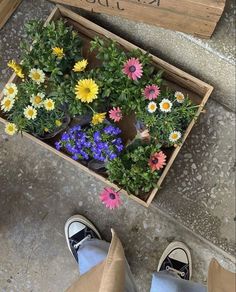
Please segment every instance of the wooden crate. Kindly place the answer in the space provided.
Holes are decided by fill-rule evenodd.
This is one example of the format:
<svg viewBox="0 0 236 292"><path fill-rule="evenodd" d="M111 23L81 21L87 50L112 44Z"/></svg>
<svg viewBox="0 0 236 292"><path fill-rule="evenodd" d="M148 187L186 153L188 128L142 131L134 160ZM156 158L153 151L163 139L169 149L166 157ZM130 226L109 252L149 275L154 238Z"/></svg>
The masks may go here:
<svg viewBox="0 0 236 292"><path fill-rule="evenodd" d="M151 55L154 65L159 69L164 71L164 79L168 84L169 87L175 90L180 90L186 94L188 94L195 103L200 105L197 114L188 127L183 138L183 144L186 139L203 109L209 97L213 90L212 86L196 78L155 56ZM62 6L58 5L47 19L46 23L61 18L66 19L69 24L73 25L83 39L85 46L85 52L88 52L87 47L90 40L96 36L104 37L112 39L119 43L127 51L139 48L138 47L124 39L99 26ZM112 183L108 180L79 163L75 161L66 155L52 147L52 144L44 142L27 133L23 133L23 135L63 158L71 163L83 171L99 179L116 190L120 190L118 186ZM167 164L160 178L157 183L157 187L151 192L145 201L133 195L128 195L125 190L121 190L122 193L126 194L132 199L146 207L150 205L168 172L180 150L182 146L181 145L175 148L171 154ZM17 78L15 74L13 74L8 82L17 82ZM6 124L8 122L1 116L0 121ZM3 96L3 91L0 96L0 100Z"/></svg>
<svg viewBox="0 0 236 292"><path fill-rule="evenodd" d="M195 36L203 38L210 38L213 33L218 22L224 10L226 0L91 0L52 0L50 1L82 8L91 11L101 13L106 13L111 15L115 15L127 18L132 20L139 21L169 29L183 32L195 35Z"/></svg>
<svg viewBox="0 0 236 292"><path fill-rule="evenodd" d="M0 0L0 29L1 29L10 17L17 7L21 2L23 0Z"/></svg>

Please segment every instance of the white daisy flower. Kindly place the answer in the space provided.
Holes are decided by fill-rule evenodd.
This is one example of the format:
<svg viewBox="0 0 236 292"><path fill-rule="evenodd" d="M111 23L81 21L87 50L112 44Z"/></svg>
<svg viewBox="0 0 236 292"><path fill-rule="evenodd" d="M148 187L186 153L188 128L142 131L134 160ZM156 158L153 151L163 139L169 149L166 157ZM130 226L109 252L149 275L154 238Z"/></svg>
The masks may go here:
<svg viewBox="0 0 236 292"><path fill-rule="evenodd" d="M36 95L32 95L30 99L30 101L35 108L39 108L43 106L43 98L46 96L42 93L37 93Z"/></svg>
<svg viewBox="0 0 236 292"><path fill-rule="evenodd" d="M176 142L180 139L182 135L181 132L177 131L173 131L169 136L169 140L174 143L175 142Z"/></svg>
<svg viewBox="0 0 236 292"><path fill-rule="evenodd" d="M37 115L37 110L31 106L27 106L24 110L24 115L28 120L32 120L36 119Z"/></svg>
<svg viewBox="0 0 236 292"><path fill-rule="evenodd" d="M5 133L7 133L7 134L12 136L13 135L17 132L17 128L15 124L13 123L8 123L7 125L6 123L5 129Z"/></svg>
<svg viewBox="0 0 236 292"><path fill-rule="evenodd" d="M13 98L17 95L18 91L17 87L15 83L10 83L6 85L3 91L4 95L8 96L9 97Z"/></svg>
<svg viewBox="0 0 236 292"><path fill-rule="evenodd" d="M44 106L47 111L52 111L55 107L55 102L51 99L49 98L44 101Z"/></svg>
<svg viewBox="0 0 236 292"><path fill-rule="evenodd" d="M161 111L164 112L170 112L172 107L172 102L168 99L163 99L161 103L159 104L160 108Z"/></svg>
<svg viewBox="0 0 236 292"><path fill-rule="evenodd" d="M38 84L43 83L45 80L45 74L42 70L34 68L30 70L30 72L29 77Z"/></svg>
<svg viewBox="0 0 236 292"><path fill-rule="evenodd" d="M150 102L148 105L148 109L149 113L153 113L157 110L157 106L155 102Z"/></svg>
<svg viewBox="0 0 236 292"><path fill-rule="evenodd" d="M183 103L185 99L185 97L183 93L178 91L176 92L175 93L175 97L178 103Z"/></svg>
<svg viewBox="0 0 236 292"><path fill-rule="evenodd" d="M1 101L1 110L3 110L5 112L9 112L12 108L14 104L15 100L15 99L8 96L4 97Z"/></svg>

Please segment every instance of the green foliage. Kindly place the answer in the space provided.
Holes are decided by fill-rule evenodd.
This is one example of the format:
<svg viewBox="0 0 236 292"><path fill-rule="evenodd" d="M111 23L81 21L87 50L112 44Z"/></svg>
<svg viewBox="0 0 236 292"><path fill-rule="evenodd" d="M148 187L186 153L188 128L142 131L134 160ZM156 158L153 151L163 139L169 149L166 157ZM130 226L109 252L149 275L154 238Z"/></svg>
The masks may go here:
<svg viewBox="0 0 236 292"><path fill-rule="evenodd" d="M55 21L44 26L42 21L29 21L26 25L26 31L29 42L21 42L21 48L22 52L21 59L21 66L25 75L25 79L17 85L18 89L18 93L13 108L8 116L10 121L12 121L16 124L19 131L26 131L41 136L58 130L58 123L62 123L68 114L72 116L88 112L88 110L81 102L75 99L75 94L74 90L77 80L80 74L72 71L74 65L77 61L82 59L81 51L82 43L80 38L77 33L62 20ZM45 99L49 98L53 100L55 104L55 109L51 111L47 111L44 106L37 108L37 115L36 119L32 120L27 119L24 115L24 109L28 106L32 105L30 99L32 95L37 95L39 92L45 95ZM33 68L43 70L46 76L43 83L38 84L30 79L28 75ZM55 47L63 49L63 57L59 58L52 52Z"/></svg>
<svg viewBox="0 0 236 292"><path fill-rule="evenodd" d="M124 188L130 193L139 196L150 191L155 187L159 177L160 177L160 171L156 171L152 172L148 163L149 160L152 154L160 151L160 145L150 144L152 145L140 145L133 149L126 149L121 156L109 162L107 166L108 176L109 174L109 180L116 183L120 186Z"/></svg>
<svg viewBox="0 0 236 292"><path fill-rule="evenodd" d="M112 144L109 149L110 153L100 159L108 159L107 168L109 179L124 188L130 193L140 196L151 191L155 187L161 171L152 171L148 163L152 154L159 152L165 147L169 147L182 142L179 140L175 143L170 141L169 136L174 131L178 131L183 135L190 122L194 118L197 108L186 95L182 104L177 102L174 91L167 88L162 79L162 72L156 69L149 54L138 50L127 52L113 40L106 40L96 37L90 44L90 50L96 58L96 62L90 65L98 64L99 65L83 72L76 72L72 70L76 62L83 59L81 51L82 43L80 38L76 32L62 20L49 23L45 27L41 21L30 21L26 26L26 31L29 42L22 42L21 46L22 52L22 63L18 65L25 75L25 79L17 85L18 93L14 101L14 106L7 114L9 120L15 123L19 131L26 131L40 136L56 131L67 115L71 117L80 116L95 113L107 113L106 118L112 107L120 107L123 116L135 113L136 119L142 126L138 131L138 137L123 150L120 140L116 141L104 132L104 123L83 131L84 138L90 142L94 139L94 135L100 135L104 143ZM76 98L75 87L81 79L93 79L99 87L98 98L87 104ZM44 105L38 108L36 104L37 116L34 120L28 119L24 114L24 109L31 105L31 97L39 93L45 95L45 99L51 98L56 107L51 111L47 111ZM131 58L137 58L142 65L143 72L142 77L132 81L122 70L125 63ZM157 85L160 89L160 95L156 99L151 101L156 103L157 109L153 114L148 111L149 100L144 96L144 90L149 85ZM79 157L76 152L74 158L93 158L98 159L98 148L104 146L105 151L108 146L97 143L93 150L85 145L80 146L88 148L84 157L82 150ZM45 82L37 83L28 77L32 68L41 69L45 74ZM65 134L58 147L71 149L78 146L75 141L73 131L79 130L75 128L70 133L73 140L68 142ZM170 112L164 112L160 110L160 104L163 99L171 100L172 107ZM147 138L146 145L141 139L145 139L141 134L145 129ZM62 52L62 57L55 54L55 48Z"/></svg>
<svg viewBox="0 0 236 292"><path fill-rule="evenodd" d="M101 91L101 96L108 99L111 106L117 107L118 106L122 108L123 113L128 114L133 111L136 112L142 111L145 106L145 99L143 95L143 91L146 85L153 83L160 86L162 82L161 78L162 72L155 72L155 69L151 62L151 59L147 52L145 54L140 50L136 50L126 53L122 48L117 45L115 41L110 40L105 42L99 38L95 38L91 43L91 51L95 51L97 57L101 62L101 66L91 71L90 73L92 77L96 76L98 84L100 85ZM143 66L143 74L142 78L136 81L129 79L122 71L125 62L131 57L138 58Z"/></svg>
<svg viewBox="0 0 236 292"><path fill-rule="evenodd" d="M48 89L47 86L42 85L38 85L30 80L26 80L28 81L23 82L18 85L18 96L15 102L13 110L9 113L9 120L13 121L16 124L19 131L24 131L36 134L42 137L44 134L53 132L59 128L56 122L57 120L62 124L65 117L65 113L63 108L56 98L51 96L50 98L55 102L55 109L52 111L48 111L42 106L41 108L37 108L37 118L34 120L28 120L24 115L23 109L30 105L30 96L41 92L47 96Z"/></svg>
<svg viewBox="0 0 236 292"><path fill-rule="evenodd" d="M181 104L177 102L173 92L168 89L165 91L161 91L161 94L155 102L157 103L157 111L153 113L148 112L147 108L149 101L146 101L146 110L141 111L136 114L138 120L142 122L149 130L151 137L155 138L157 141L166 147L171 146L177 143L171 142L169 138L170 133L174 131L179 131L182 133L186 130L189 124L194 117L196 113L198 106L194 106L192 102L189 97L185 97L185 101ZM172 103L172 107L171 112L162 112L160 109L160 104L163 99L169 99ZM181 143L179 139L178 143Z"/></svg>
<svg viewBox="0 0 236 292"><path fill-rule="evenodd" d="M101 96L107 99L110 107L114 106L122 109L123 114L129 114L135 111L136 118L148 128L152 137L156 138L158 142L166 146L172 146L174 143L169 140L169 135L174 131L179 131L183 133L195 115L197 108L187 96L182 104L178 103L175 97L175 92L163 85L162 72L157 72L152 64L150 56L146 53L139 50L134 50L127 53L113 41L109 40L105 41L99 38L95 38L91 43L91 51L96 52L96 56L101 62L100 66L89 73L92 78L97 78L101 91ZM143 67L143 74L141 78L136 81L130 79L121 71L125 63L130 57L138 58ZM150 101L146 99L143 93L146 86L153 84L158 85L161 89L161 93L157 100L153 100L157 105L157 111L154 113L149 113L148 109L148 105ZM169 99L173 105L171 112L165 113L160 110L159 105L164 98ZM182 142L179 139L178 143Z"/></svg>
<svg viewBox="0 0 236 292"><path fill-rule="evenodd" d="M22 64L24 71L28 72L33 68L39 68L50 75L51 79L60 82L62 79L63 75L71 71L75 62L81 59L81 48L82 44L81 40L78 36L77 32L72 29L72 27L66 26L65 21L61 20L51 22L44 26L42 21L33 20L28 22L26 25L26 32L30 42L21 42L22 56ZM52 48L59 47L63 49L64 53L64 57L60 59L52 53Z"/></svg>

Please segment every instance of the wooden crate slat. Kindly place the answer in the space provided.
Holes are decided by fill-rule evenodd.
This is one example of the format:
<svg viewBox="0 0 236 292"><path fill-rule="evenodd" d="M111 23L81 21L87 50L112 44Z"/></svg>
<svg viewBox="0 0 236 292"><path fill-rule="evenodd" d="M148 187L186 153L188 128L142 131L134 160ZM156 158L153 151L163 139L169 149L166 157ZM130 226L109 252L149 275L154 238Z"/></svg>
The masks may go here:
<svg viewBox="0 0 236 292"><path fill-rule="evenodd" d="M204 19L210 21L215 22L219 21L220 18L224 9L224 5L220 5L217 3L219 2L213 3L217 5L213 5L207 1L204 1L204 3L199 3L199 1L194 1L184 0L178 1L174 0L162 1L157 0L154 2L150 0L146 1L132 0L128 0L127 2L123 0L121 0L121 4L129 2L133 4L138 4L140 5L159 9L160 10L166 10L170 12L181 14L183 17L186 16L192 16L193 18L197 18Z"/></svg>
<svg viewBox="0 0 236 292"><path fill-rule="evenodd" d="M2 28L7 21L18 6L21 2L23 0L0 0L0 29Z"/></svg>
<svg viewBox="0 0 236 292"><path fill-rule="evenodd" d="M107 14L119 16L133 20L155 25L165 28L185 32L203 38L209 38L212 34L224 10L225 0L218 1L216 0L197 1L193 0L159 0L154 1L149 0L94 0L92 3L86 0L51 0L54 2L72 6L99 13L107 13Z"/></svg>

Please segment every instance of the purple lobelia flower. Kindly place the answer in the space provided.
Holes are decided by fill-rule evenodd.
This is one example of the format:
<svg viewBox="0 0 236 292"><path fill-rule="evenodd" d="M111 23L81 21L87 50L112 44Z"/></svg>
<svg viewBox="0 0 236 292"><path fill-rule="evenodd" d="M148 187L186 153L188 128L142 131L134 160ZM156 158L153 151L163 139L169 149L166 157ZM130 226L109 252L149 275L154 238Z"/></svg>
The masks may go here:
<svg viewBox="0 0 236 292"><path fill-rule="evenodd" d="M99 125L95 127L89 128L81 128L81 126L75 126L71 128L66 132L62 134L61 140L55 143L55 147L59 150L64 149L71 155L72 159L77 160L89 160L93 159L104 162L107 160L111 160L115 159L124 148L121 138L117 136L122 132L117 126L107 125Z"/></svg>

